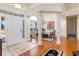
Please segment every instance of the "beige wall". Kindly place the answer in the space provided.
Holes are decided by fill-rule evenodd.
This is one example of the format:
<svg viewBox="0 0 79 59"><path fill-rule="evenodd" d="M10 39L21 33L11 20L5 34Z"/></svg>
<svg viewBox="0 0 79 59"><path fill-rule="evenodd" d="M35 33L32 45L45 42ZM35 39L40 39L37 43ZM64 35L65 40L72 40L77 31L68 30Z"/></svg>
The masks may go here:
<svg viewBox="0 0 79 59"><path fill-rule="evenodd" d="M77 21L76 23L77 19L75 15L75 17L71 16L70 18L67 18L67 29L68 29L67 33L70 34L75 34L76 36L76 29L74 29L78 27L76 27Z"/></svg>

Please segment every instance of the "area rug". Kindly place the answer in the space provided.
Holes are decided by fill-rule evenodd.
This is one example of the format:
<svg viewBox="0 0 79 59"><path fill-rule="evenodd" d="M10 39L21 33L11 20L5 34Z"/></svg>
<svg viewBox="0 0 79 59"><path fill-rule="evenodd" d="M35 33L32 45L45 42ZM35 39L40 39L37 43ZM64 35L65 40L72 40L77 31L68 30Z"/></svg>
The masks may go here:
<svg viewBox="0 0 79 59"><path fill-rule="evenodd" d="M2 56L10 56L8 55L13 56L18 56L23 53L28 51L33 48L37 46L37 44L32 42L21 42L21 43L10 46L4 49L3 50L2 54L4 55Z"/></svg>
<svg viewBox="0 0 79 59"><path fill-rule="evenodd" d="M44 56L62 56L63 55L63 51L57 50L59 49L52 48L48 48L43 55Z"/></svg>

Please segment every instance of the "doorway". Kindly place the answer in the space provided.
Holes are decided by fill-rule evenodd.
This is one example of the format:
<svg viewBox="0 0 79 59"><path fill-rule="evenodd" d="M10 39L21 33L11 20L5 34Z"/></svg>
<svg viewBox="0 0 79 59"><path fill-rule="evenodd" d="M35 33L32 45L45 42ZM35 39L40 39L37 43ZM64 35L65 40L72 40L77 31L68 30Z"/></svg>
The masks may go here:
<svg viewBox="0 0 79 59"><path fill-rule="evenodd" d="M38 34L37 23L37 17L35 16L31 16L30 18L31 22L30 27L30 41L34 43L37 43L38 38Z"/></svg>
<svg viewBox="0 0 79 59"><path fill-rule="evenodd" d="M74 16L67 16L67 39L72 40L77 40L77 16L76 15Z"/></svg>

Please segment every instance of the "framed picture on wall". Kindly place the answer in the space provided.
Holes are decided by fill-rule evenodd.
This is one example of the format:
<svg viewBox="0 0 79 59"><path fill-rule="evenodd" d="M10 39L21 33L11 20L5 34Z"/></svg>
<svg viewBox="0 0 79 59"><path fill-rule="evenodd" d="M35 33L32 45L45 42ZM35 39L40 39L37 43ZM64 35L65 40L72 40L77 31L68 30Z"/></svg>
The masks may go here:
<svg viewBox="0 0 79 59"><path fill-rule="evenodd" d="M47 24L47 29L50 30L55 28L55 22L53 21L48 21Z"/></svg>

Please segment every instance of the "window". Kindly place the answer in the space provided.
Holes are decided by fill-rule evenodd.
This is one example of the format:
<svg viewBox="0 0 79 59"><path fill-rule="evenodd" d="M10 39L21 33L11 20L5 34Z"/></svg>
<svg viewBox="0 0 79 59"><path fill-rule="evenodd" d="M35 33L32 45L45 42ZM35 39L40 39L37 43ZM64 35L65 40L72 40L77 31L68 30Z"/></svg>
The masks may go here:
<svg viewBox="0 0 79 59"><path fill-rule="evenodd" d="M1 16L1 30L5 30L5 17L3 16Z"/></svg>
<svg viewBox="0 0 79 59"><path fill-rule="evenodd" d="M20 24L19 22L20 26L19 24L20 28L21 36L23 38L25 38L25 21L23 17L21 20L20 18Z"/></svg>

